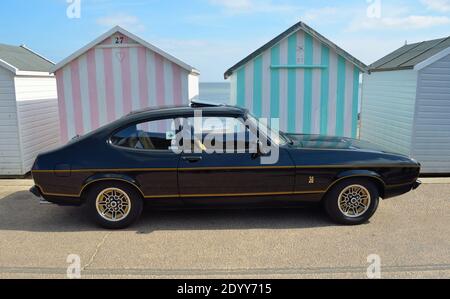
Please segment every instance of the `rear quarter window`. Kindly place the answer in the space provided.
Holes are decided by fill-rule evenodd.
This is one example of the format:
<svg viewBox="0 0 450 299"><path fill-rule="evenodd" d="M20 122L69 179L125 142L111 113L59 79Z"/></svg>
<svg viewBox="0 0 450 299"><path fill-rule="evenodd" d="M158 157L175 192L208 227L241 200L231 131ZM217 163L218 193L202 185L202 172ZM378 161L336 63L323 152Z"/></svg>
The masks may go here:
<svg viewBox="0 0 450 299"><path fill-rule="evenodd" d="M172 145L172 139L168 137L173 136L174 128L174 121L171 119L165 119L163 120L158 120L145 122L131 125L115 133L111 138L111 143L116 146L130 149L147 150L152 150L169 151Z"/></svg>

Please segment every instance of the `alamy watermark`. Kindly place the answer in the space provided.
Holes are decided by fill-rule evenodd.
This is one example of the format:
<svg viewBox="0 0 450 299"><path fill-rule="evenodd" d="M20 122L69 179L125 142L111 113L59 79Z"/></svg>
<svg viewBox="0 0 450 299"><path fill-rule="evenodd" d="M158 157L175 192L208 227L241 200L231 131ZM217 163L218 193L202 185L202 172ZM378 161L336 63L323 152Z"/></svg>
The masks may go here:
<svg viewBox="0 0 450 299"><path fill-rule="evenodd" d="M367 257L367 261L369 264L368 268L367 269L367 277L370 279L380 279L381 277L381 258L379 255L375 254L372 254Z"/></svg>
<svg viewBox="0 0 450 299"><path fill-rule="evenodd" d="M66 12L67 17L70 19L80 19L81 17L81 1L83 0L66 0L66 1L68 5Z"/></svg>
<svg viewBox="0 0 450 299"><path fill-rule="evenodd" d="M368 4L367 13L367 17L373 19L380 19L382 16L382 5L381 0L366 0Z"/></svg>
<svg viewBox="0 0 450 299"><path fill-rule="evenodd" d="M74 254L70 254L65 261L69 264L67 268L67 278L70 279L80 279L81 277L81 259L79 255Z"/></svg>

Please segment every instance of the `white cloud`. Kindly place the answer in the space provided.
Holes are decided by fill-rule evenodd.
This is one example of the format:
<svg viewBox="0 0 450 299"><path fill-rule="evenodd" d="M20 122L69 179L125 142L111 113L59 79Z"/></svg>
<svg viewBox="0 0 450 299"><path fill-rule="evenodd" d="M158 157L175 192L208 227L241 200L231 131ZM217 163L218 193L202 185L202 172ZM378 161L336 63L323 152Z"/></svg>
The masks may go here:
<svg viewBox="0 0 450 299"><path fill-rule="evenodd" d="M354 32L366 30L397 30L426 29L450 24L450 16L442 16L430 14L417 14L409 5L398 5L390 3L386 4L381 1L380 14L378 17L369 15L367 6L361 5L362 6L345 5L308 9L303 11L301 19L311 23L311 25L319 25L335 23L341 25L346 25L345 32ZM425 1L445 1L450 3L450 0L422 0Z"/></svg>
<svg viewBox="0 0 450 299"><path fill-rule="evenodd" d="M248 39L244 40L240 39L233 40L217 39L184 39L149 37L145 39L185 62L195 67L200 70L201 74L200 80L203 82L221 82L224 80L223 75L225 71L230 67L266 42L268 37L264 35L253 39Z"/></svg>
<svg viewBox="0 0 450 299"><path fill-rule="evenodd" d="M350 31L358 31L364 29L399 29L403 30L420 29L425 29L437 26L447 25L450 24L450 17L442 16L433 16L413 15L409 15L411 16L397 17L368 18L360 19L353 21L350 27Z"/></svg>
<svg viewBox="0 0 450 299"><path fill-rule="evenodd" d="M450 12L450 0L421 0L422 3L430 10L432 10L444 13L449 12Z"/></svg>
<svg viewBox="0 0 450 299"><path fill-rule="evenodd" d="M140 20L138 17L132 15L122 14L115 14L117 15L112 15L98 18L97 20L97 24L107 27L113 27L118 25L132 31L137 32L143 31L145 30L145 26Z"/></svg>
<svg viewBox="0 0 450 299"><path fill-rule="evenodd" d="M241 14L258 13L293 12L293 10L298 10L298 7L293 5L281 4L280 3L276 4L271 0L208 0L211 5L222 7L224 11L229 14Z"/></svg>

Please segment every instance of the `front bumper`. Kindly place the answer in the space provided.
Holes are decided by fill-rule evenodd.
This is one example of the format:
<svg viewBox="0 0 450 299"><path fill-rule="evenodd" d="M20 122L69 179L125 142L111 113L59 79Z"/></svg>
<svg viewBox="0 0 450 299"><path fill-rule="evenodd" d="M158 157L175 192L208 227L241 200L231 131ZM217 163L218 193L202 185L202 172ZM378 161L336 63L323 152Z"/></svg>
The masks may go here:
<svg viewBox="0 0 450 299"><path fill-rule="evenodd" d="M404 185L387 188L385 190L384 199L387 199L405 194L420 187L422 183L419 179L413 183L408 184Z"/></svg>

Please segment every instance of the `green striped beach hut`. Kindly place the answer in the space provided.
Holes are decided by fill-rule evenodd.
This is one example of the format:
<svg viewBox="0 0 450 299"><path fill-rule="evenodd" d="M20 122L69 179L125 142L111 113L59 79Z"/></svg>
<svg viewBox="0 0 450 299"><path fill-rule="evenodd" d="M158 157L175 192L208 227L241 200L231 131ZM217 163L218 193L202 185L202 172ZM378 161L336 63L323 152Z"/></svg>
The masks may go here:
<svg viewBox="0 0 450 299"><path fill-rule="evenodd" d="M225 78L231 81L231 91L230 100L232 104L247 108L257 117L268 118L279 118L281 130L292 133L317 134L350 137L357 137L359 102L359 90L360 74L367 70L367 66L314 30L303 22L299 22L266 44L226 71Z"/></svg>

